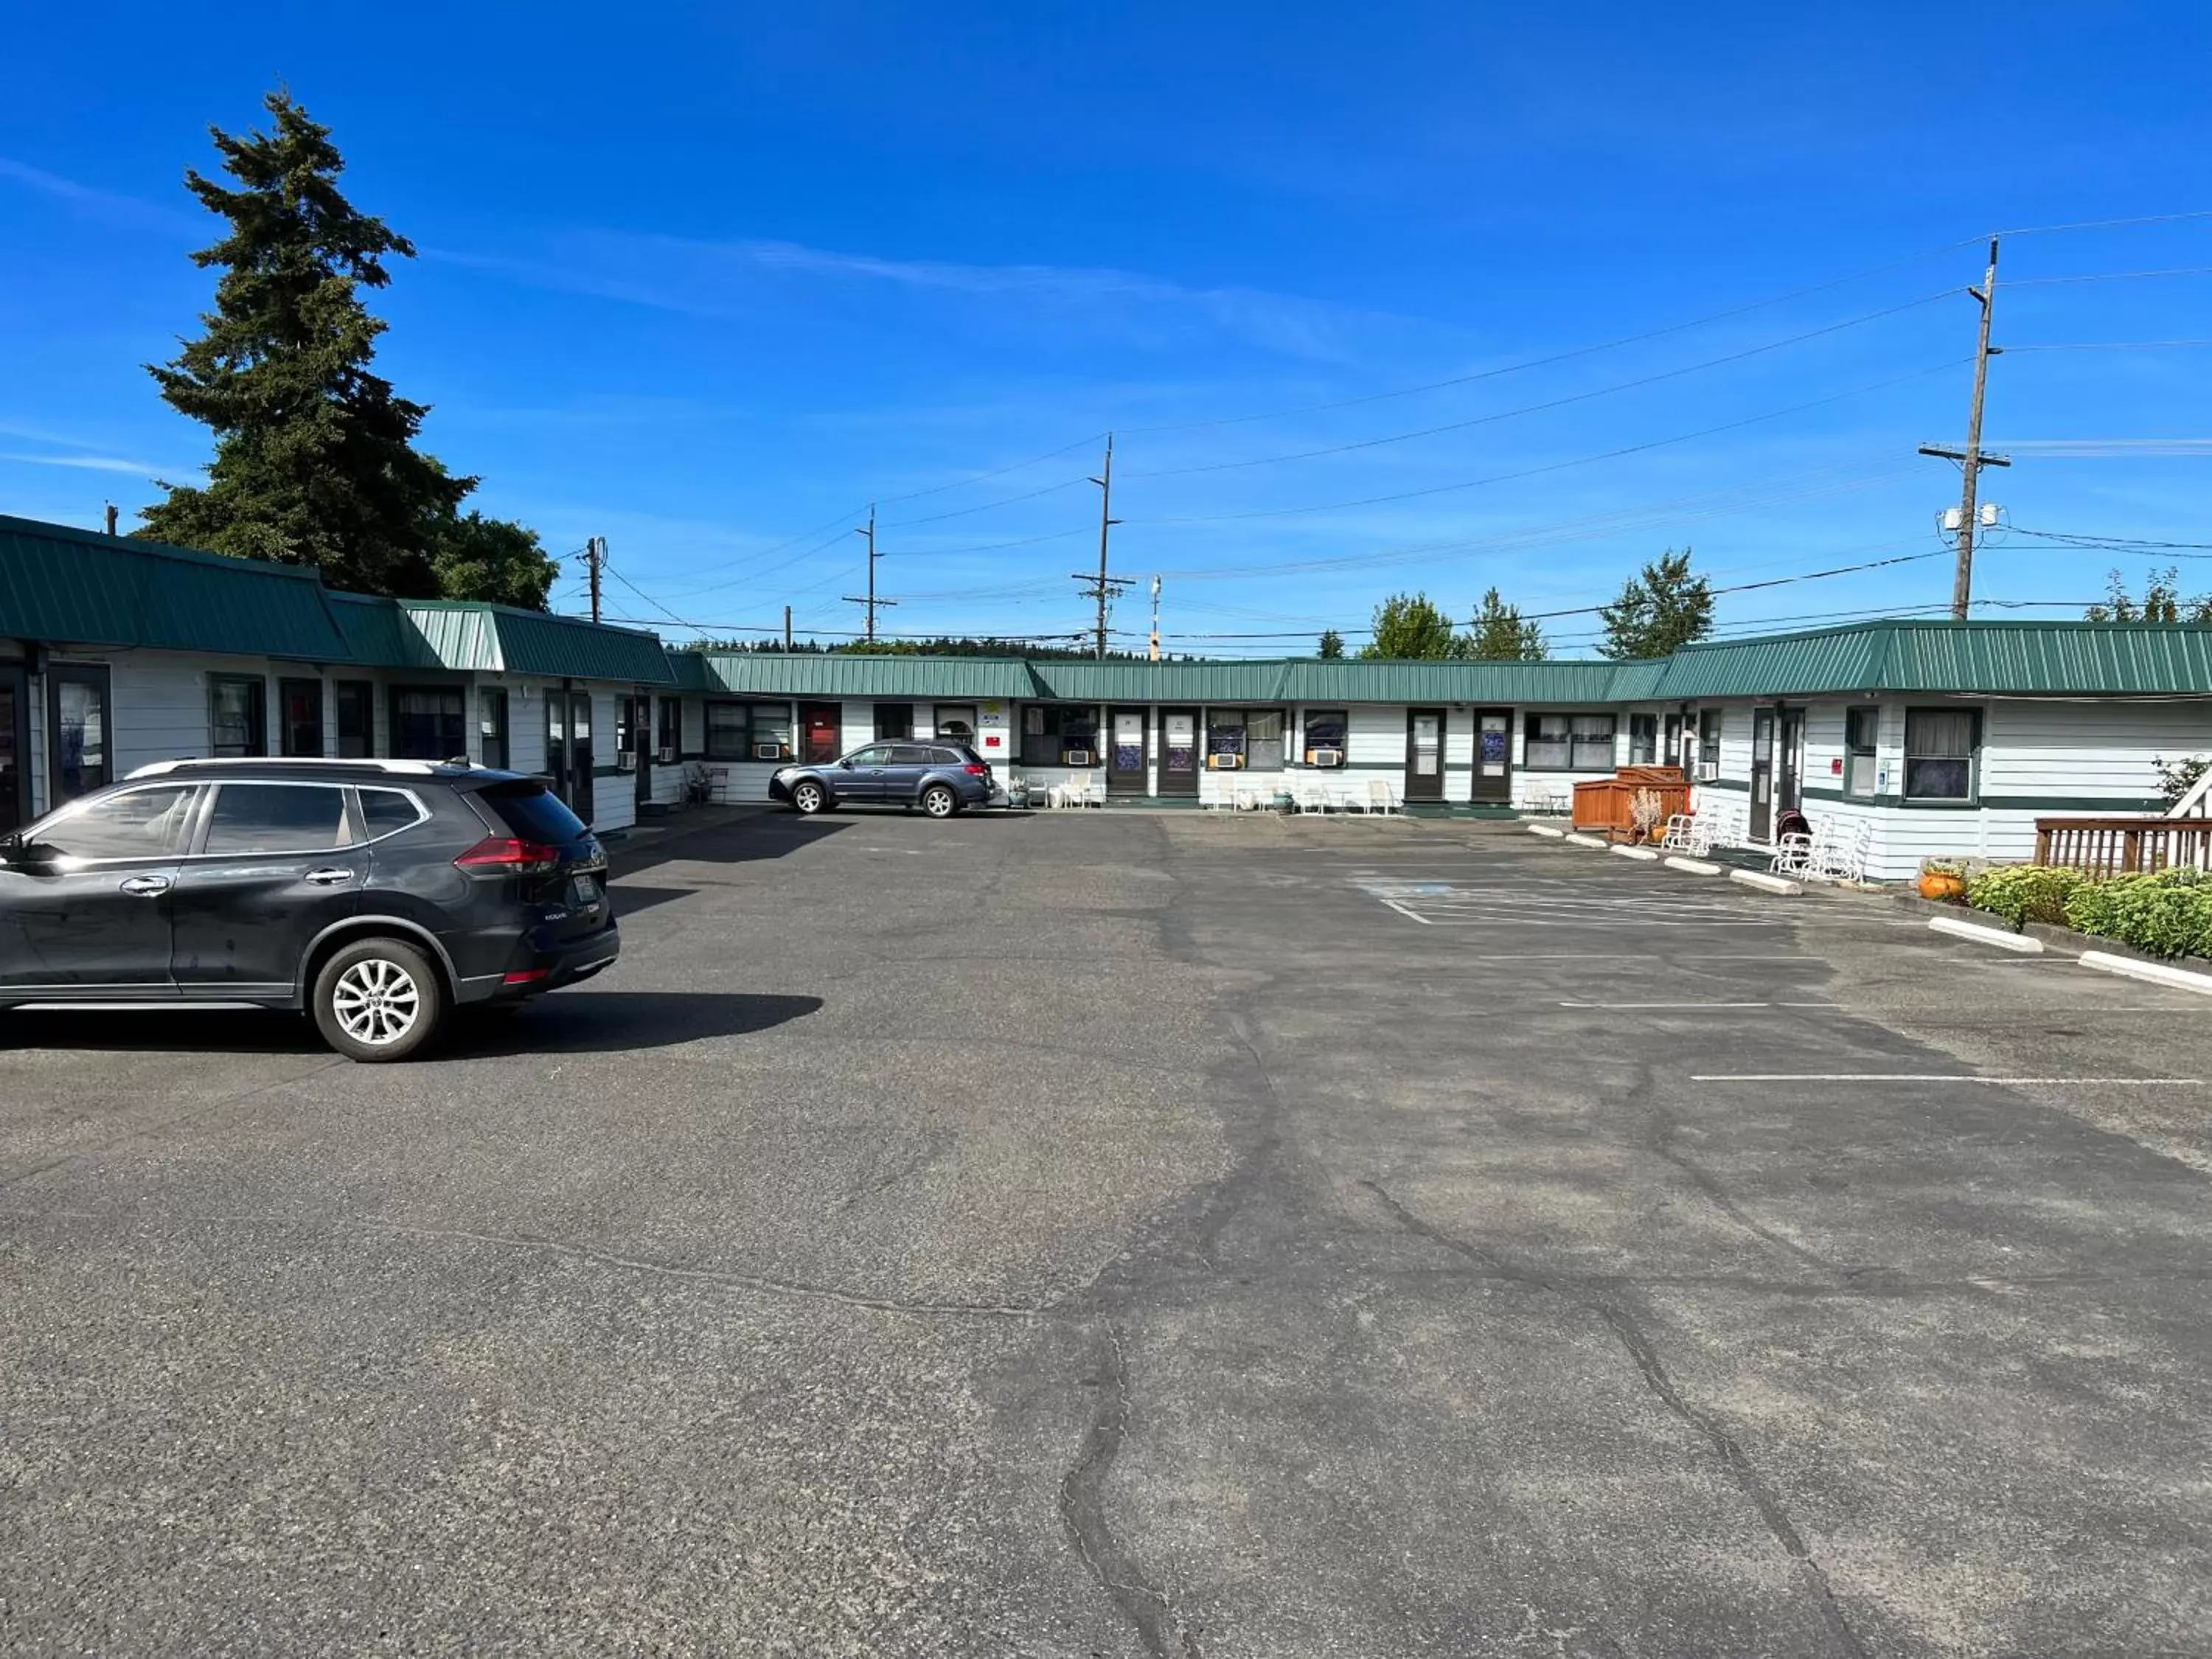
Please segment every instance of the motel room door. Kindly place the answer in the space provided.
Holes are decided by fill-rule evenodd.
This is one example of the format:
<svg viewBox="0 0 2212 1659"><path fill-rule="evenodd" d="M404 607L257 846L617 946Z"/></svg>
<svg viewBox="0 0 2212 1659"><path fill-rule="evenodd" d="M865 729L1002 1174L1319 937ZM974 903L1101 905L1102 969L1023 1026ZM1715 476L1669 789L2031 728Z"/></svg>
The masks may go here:
<svg viewBox="0 0 2212 1659"><path fill-rule="evenodd" d="M1407 714L1407 765L1404 798L1409 801L1442 801L1444 798L1443 757L1446 726L1445 712L1439 708L1412 708Z"/></svg>
<svg viewBox="0 0 2212 1659"><path fill-rule="evenodd" d="M1164 708L1161 710L1162 750L1158 791L1162 797L1195 798L1200 793L1199 710L1194 708Z"/></svg>
<svg viewBox="0 0 2212 1659"><path fill-rule="evenodd" d="M1146 730L1147 711L1140 708L1114 708L1108 712L1107 789L1109 795L1142 796L1148 793L1149 747Z"/></svg>
<svg viewBox="0 0 2212 1659"><path fill-rule="evenodd" d="M1750 773L1749 835L1752 841L1764 842L1771 839L1774 814L1774 763L1776 743L1776 710L1762 707L1753 710L1753 741Z"/></svg>
<svg viewBox="0 0 2212 1659"><path fill-rule="evenodd" d="M1478 804L1508 805L1511 799L1511 709L1480 709L1474 711L1475 750L1472 799Z"/></svg>
<svg viewBox="0 0 2212 1659"><path fill-rule="evenodd" d="M1778 777L1774 793L1778 813L1801 811L1806 752L1806 711L1805 708L1779 708Z"/></svg>
<svg viewBox="0 0 2212 1659"><path fill-rule="evenodd" d="M19 665L0 665L0 833L11 833L28 819L28 697L27 670Z"/></svg>

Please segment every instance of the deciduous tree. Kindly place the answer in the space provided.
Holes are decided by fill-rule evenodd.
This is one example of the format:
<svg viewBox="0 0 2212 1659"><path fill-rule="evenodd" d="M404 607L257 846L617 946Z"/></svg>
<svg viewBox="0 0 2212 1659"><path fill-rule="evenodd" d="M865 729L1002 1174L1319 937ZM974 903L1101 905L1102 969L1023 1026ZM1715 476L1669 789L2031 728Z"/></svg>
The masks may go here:
<svg viewBox="0 0 2212 1659"><path fill-rule="evenodd" d="M1618 599L1599 611L1607 635L1598 647L1602 654L1616 659L1662 657L1705 635L1711 629L1712 598L1707 580L1691 574L1692 550L1686 547L1679 553L1668 550L1626 584Z"/></svg>

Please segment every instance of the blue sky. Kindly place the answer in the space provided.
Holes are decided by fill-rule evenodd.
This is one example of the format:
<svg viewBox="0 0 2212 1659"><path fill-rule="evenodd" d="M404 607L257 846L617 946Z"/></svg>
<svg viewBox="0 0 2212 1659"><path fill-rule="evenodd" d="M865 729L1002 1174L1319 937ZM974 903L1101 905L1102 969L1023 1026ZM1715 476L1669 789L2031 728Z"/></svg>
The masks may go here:
<svg viewBox="0 0 2212 1659"><path fill-rule="evenodd" d="M2212 210L2205 8L2035 4L1838 8L1247 4L657 6L617 12L547 0L523 6L40 8L10 21L11 92L0 113L0 510L91 525L111 498L130 514L208 456L204 434L162 406L140 364L167 356L211 290L185 254L211 237L179 177L210 162L205 125L247 126L279 77L337 134L354 198L418 243L376 304L392 325L380 362L404 392L434 404L427 445L560 551L609 537L616 615L715 624L854 628L861 520L878 501L887 628L1053 634L1088 623L1069 574L1096 560L1097 443L1117 431L1115 570L1165 580L1164 624L1179 648L1259 655L1304 651L1325 622L1356 630L1385 592L1419 586L1463 615L1488 585L1534 612L1605 599L1641 559L1688 542L1723 586L1924 554L1887 568L1723 596L1728 626L1943 603L1951 577L1932 523L1958 484L1915 445L1962 435L1984 233ZM2115 280L2112 273L2212 268L2212 216L2006 237L1987 437L2017 459L1987 486L2015 526L1979 560L1978 593L2016 601L2094 598L2114 562L2138 582L2148 557L2067 548L2029 530L2206 543L2207 457L2116 442L2212 438L2212 346L2027 349L2212 338L2212 274ZM1563 652L1583 650L1593 621L1565 616L1546 624ZM1735 309L1736 314L1604 350L1581 350ZM2190 559L2184 585L2212 588L2212 562Z"/></svg>

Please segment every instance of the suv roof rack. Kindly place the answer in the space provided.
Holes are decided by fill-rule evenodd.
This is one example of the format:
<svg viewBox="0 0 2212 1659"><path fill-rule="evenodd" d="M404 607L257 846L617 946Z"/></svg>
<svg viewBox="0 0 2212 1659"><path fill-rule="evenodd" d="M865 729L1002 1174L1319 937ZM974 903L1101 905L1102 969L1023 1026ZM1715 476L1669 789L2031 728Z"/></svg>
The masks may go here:
<svg viewBox="0 0 2212 1659"><path fill-rule="evenodd" d="M126 775L132 779L164 775L190 769L251 769L327 767L419 776L457 770L466 771L477 769L465 757L436 762L416 759L302 757L262 757L241 758L189 757L157 762L137 768Z"/></svg>

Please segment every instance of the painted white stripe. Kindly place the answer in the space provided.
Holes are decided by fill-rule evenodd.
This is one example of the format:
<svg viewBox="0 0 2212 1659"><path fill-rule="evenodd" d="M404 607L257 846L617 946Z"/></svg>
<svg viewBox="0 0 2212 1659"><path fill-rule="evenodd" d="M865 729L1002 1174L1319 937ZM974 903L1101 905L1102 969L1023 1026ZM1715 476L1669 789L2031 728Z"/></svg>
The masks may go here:
<svg viewBox="0 0 2212 1659"><path fill-rule="evenodd" d="M1870 1082L1958 1083L2004 1086L2027 1085L2150 1086L2203 1086L2204 1079L2194 1078L2006 1077L1926 1073L1772 1073L1765 1074L1693 1074L1690 1080L1706 1083Z"/></svg>
<svg viewBox="0 0 2212 1659"><path fill-rule="evenodd" d="M1392 900L1383 899L1382 903L1400 914L1422 925L1433 925L1429 919L1413 908Z"/></svg>
<svg viewBox="0 0 2212 1659"><path fill-rule="evenodd" d="M1847 1005L1831 1001L1750 1001L1666 1002L1594 1002L1561 1001L1558 1006L1568 1008L1616 1010L1732 1010L1780 1008L1803 1009L1838 1009Z"/></svg>

